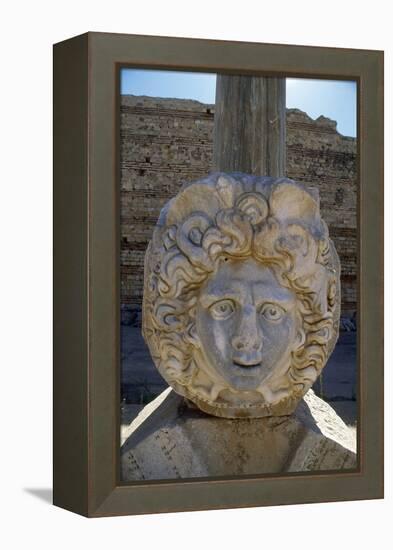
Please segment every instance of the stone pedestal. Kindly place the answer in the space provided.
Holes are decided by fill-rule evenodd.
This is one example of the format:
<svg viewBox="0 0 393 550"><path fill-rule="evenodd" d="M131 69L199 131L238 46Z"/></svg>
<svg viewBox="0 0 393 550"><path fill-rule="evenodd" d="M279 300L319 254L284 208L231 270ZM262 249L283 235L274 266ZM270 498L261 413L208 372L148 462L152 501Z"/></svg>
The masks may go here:
<svg viewBox="0 0 393 550"><path fill-rule="evenodd" d="M121 450L121 476L123 481L245 475L352 469L356 468L355 433L347 427L330 406L320 399L310 389L293 414L289 416L243 419L228 419L211 416L189 405L184 398L169 388L143 409L136 419L129 426L127 438Z"/></svg>

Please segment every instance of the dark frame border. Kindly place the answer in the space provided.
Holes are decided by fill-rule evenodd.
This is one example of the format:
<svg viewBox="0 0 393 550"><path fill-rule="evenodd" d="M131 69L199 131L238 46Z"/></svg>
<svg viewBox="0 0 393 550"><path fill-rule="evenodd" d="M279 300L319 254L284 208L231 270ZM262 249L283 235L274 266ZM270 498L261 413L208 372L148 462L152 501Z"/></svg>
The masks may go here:
<svg viewBox="0 0 393 550"><path fill-rule="evenodd" d="M374 51L98 33L89 33L54 45L54 504L89 517L117 515L379 498L383 498L383 52ZM358 85L358 190L359 264L358 268L359 312L358 348L360 445L360 469L354 472L219 479L202 479L118 484L119 425L119 264L118 77L120 66L268 75L277 76L356 80Z"/></svg>

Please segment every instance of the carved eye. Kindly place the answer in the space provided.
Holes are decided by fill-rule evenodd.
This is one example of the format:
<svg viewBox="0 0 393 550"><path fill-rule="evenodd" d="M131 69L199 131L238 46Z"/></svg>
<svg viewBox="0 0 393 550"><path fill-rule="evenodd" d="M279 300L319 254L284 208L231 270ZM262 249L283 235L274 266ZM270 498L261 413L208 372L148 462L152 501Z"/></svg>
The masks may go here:
<svg viewBox="0 0 393 550"><path fill-rule="evenodd" d="M279 321L284 316L285 312L285 310L276 304L268 303L267 303L262 306L260 313L269 321Z"/></svg>
<svg viewBox="0 0 393 550"><path fill-rule="evenodd" d="M229 318L233 313L235 309L235 305L232 301L228 299L224 299L217 302L210 306L209 310L212 317L217 320L225 320Z"/></svg>

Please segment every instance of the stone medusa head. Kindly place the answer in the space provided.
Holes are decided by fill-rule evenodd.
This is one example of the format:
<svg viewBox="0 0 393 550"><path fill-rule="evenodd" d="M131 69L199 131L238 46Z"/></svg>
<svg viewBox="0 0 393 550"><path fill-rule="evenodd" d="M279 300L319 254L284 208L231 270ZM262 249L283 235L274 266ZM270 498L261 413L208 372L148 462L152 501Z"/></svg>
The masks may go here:
<svg viewBox="0 0 393 550"><path fill-rule="evenodd" d="M301 398L316 380L336 343L340 310L339 261L326 225L320 216L317 192L286 178L257 177L241 174L215 173L204 179L184 185L176 197L163 208L145 257L145 278L143 312L143 333L159 372L176 391L207 413L228 418L290 415Z"/></svg>

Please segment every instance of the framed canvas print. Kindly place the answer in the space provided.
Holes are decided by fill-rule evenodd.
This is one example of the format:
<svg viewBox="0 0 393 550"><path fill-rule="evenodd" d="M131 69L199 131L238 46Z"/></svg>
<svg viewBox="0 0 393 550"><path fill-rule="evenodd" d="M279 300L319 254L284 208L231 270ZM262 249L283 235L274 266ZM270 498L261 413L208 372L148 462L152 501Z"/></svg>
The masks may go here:
<svg viewBox="0 0 393 550"><path fill-rule="evenodd" d="M54 45L54 504L90 517L130 514L378 498L383 498L383 52L373 51L95 33L89 33Z"/></svg>

